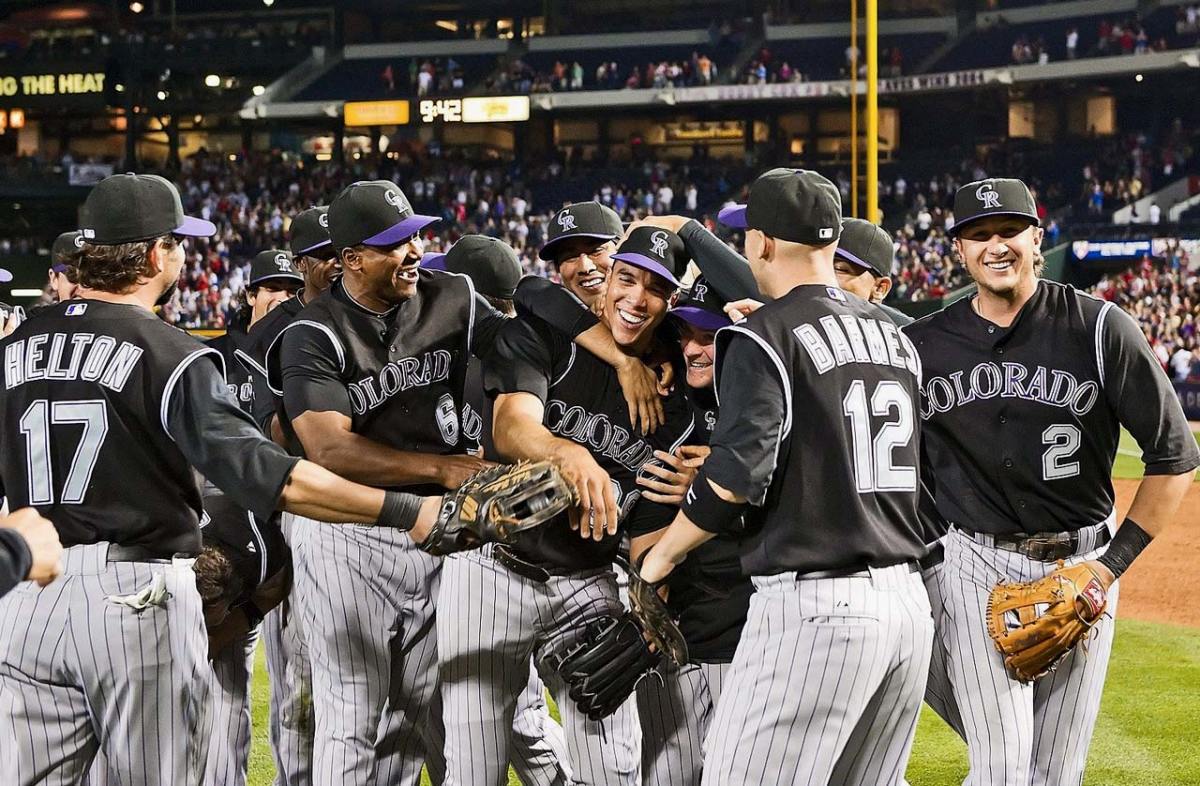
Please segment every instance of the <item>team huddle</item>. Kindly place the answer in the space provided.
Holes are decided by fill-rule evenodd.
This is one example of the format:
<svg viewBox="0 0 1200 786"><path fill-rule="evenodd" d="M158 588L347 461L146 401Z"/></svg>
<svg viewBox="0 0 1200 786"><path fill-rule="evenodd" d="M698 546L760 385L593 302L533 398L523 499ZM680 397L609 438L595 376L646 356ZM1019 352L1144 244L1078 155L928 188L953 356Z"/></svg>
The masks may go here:
<svg viewBox="0 0 1200 786"><path fill-rule="evenodd" d="M505 785L511 766L524 784L903 784L923 701L967 742L970 785L1081 784L1109 656L1121 574L1175 514L1200 459L1179 402L1135 322L1117 308L1040 277L1042 231L1030 191L1016 179L968 183L955 196L954 244L978 291L917 322L881 304L891 284L893 241L879 226L843 216L837 187L816 172L774 168L752 183L747 204L722 209L719 221L744 234L744 257L692 219L655 215L627 226L599 202L569 204L554 214L541 256L558 269L562 284L523 275L514 250L496 238L466 235L445 254L423 254L422 233L432 224L392 181L362 181L292 218L289 249L265 249L252 260L243 321L206 345L155 317L183 267L186 238L213 235L212 223L184 215L176 187L156 175L112 175L88 194L79 228L56 245L56 270L73 285L2 338L0 482L14 516L50 520L62 551L30 541L0 607L0 782L7 784L244 784L248 767L252 654L262 640L270 682L269 734L279 785L420 784ZM1110 474L1122 426L1139 442L1147 471L1126 519L1117 525Z"/></svg>

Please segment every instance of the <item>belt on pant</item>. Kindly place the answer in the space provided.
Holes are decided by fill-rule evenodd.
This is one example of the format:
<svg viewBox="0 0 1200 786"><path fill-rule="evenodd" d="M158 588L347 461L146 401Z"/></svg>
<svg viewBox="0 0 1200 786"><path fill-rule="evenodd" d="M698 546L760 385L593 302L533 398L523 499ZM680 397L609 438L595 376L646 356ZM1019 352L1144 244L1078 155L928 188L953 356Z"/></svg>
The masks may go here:
<svg viewBox="0 0 1200 786"><path fill-rule="evenodd" d="M838 578L871 578L871 567L848 567L841 569L815 571L795 574L796 580L804 580ZM920 568L916 562L901 563L912 573L919 572Z"/></svg>
<svg viewBox="0 0 1200 786"><path fill-rule="evenodd" d="M552 576L573 574L579 570L556 566L547 567L531 563L517 556L508 546L498 545L493 548L492 555L497 562L512 572L538 583L546 583Z"/></svg>
<svg viewBox="0 0 1200 786"><path fill-rule="evenodd" d="M919 569L923 572L932 568L940 564L944 561L944 545L939 541L930 550L928 554L919 560L918 565Z"/></svg>
<svg viewBox="0 0 1200 786"><path fill-rule="evenodd" d="M963 530L977 539L986 539L993 547L1021 554L1035 561L1052 562L1074 556L1079 553L1082 538L1080 531L1049 533L1038 533L1023 536L1005 535L993 535L986 533L973 533L968 530ZM1111 539L1111 533L1106 525L1098 525L1099 529L1094 547L1098 548L1108 543Z"/></svg>
<svg viewBox="0 0 1200 786"><path fill-rule="evenodd" d="M197 555L179 553L172 556L165 556L159 551L139 546L125 546L110 544L107 550L106 558L108 562L133 562L170 563L174 557L185 558L193 558Z"/></svg>

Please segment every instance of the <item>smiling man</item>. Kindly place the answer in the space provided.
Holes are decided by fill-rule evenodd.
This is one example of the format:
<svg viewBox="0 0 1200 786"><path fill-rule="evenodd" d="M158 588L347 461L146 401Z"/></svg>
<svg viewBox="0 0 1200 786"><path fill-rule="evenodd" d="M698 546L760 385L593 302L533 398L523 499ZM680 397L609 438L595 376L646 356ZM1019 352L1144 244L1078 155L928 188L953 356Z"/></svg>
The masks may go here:
<svg viewBox="0 0 1200 786"><path fill-rule="evenodd" d="M584 637L589 626L623 613L612 565L625 532L634 537L659 528L673 516L675 508L645 499L635 481L657 450L672 452L692 430L692 417L680 387L664 399L664 424L644 438L633 428L616 370L587 351L578 351L570 336L531 316L519 316L503 328L492 358L484 364L484 382L494 397L494 444L504 459L547 458L556 462L579 493L580 505L571 514L548 523L538 535L446 563L437 625L447 740L447 784L482 786L506 783L513 712L527 677L531 654L547 686L555 693L567 738L574 782L592 784L640 784L637 716L629 702L605 720L589 721L570 700L553 662ZM687 261L682 241L672 232L648 226L633 230L615 255L605 295L603 320L622 351L645 360L671 349L660 346L656 331L665 319Z"/></svg>
<svg viewBox="0 0 1200 786"><path fill-rule="evenodd" d="M549 223L548 239L539 252L541 258L555 263L564 286L592 310L602 302L605 284L612 268L612 256L617 246L616 241L623 234L619 216L611 209L597 202L583 202L568 205L560 210Z"/></svg>
<svg viewBox="0 0 1200 786"><path fill-rule="evenodd" d="M964 185L955 196L954 247L978 286L978 292L906 327L923 364L922 441L932 478L937 511L949 524L939 593L931 592L934 620L969 750L969 785L1081 783L1113 639L1118 576L1175 515L1200 460L1177 397L1134 320L1112 304L1038 278L1042 232L1030 190L1019 180L995 178ZM997 582L1032 582L1055 572L1060 561L1084 567L1095 605L1075 612L1092 627L1085 652L1077 646L1049 673L1027 682L1009 673L988 632L989 596ZM1125 521L1116 527L1111 471L1122 425L1142 447L1146 471Z"/></svg>

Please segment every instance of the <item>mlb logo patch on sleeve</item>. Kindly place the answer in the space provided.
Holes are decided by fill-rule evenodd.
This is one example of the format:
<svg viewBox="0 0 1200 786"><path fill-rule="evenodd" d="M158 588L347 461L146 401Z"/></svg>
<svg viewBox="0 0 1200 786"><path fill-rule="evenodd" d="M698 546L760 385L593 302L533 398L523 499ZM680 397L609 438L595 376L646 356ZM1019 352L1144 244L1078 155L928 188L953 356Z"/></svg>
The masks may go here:
<svg viewBox="0 0 1200 786"><path fill-rule="evenodd" d="M87 308L87 303L76 303L68 306L65 312L65 316L80 316L84 314Z"/></svg>

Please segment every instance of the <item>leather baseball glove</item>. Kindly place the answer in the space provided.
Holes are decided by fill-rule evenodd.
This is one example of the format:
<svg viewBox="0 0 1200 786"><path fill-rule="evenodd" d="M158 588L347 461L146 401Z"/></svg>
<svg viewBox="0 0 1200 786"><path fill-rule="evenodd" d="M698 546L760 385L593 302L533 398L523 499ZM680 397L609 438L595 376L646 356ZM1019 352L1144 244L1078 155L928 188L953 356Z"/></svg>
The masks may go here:
<svg viewBox="0 0 1200 786"><path fill-rule="evenodd" d="M1022 583L1000 583L993 589L988 600L986 617L989 633L1011 675L1021 682L1029 683L1052 671L1102 616L1106 607L1106 591L1100 578L1086 562L1067 567L1060 560L1056 569L1041 579Z"/></svg>
<svg viewBox="0 0 1200 786"><path fill-rule="evenodd" d="M518 533L542 525L575 503L575 493L556 467L548 462L521 462L515 465L497 465L477 472L457 489L443 496L437 520L421 547L425 552L440 556L477 547L488 542L511 543Z"/></svg>
<svg viewBox="0 0 1200 786"><path fill-rule="evenodd" d="M633 692L640 680L651 674L661 678L660 668L665 658L678 667L688 663L687 647L681 631L658 593L659 585L643 581L625 559L619 558L630 574L628 592L631 610L620 616L606 616L588 624L580 641L559 659L557 670L568 686L568 693L579 709L590 719L599 720L614 713Z"/></svg>

